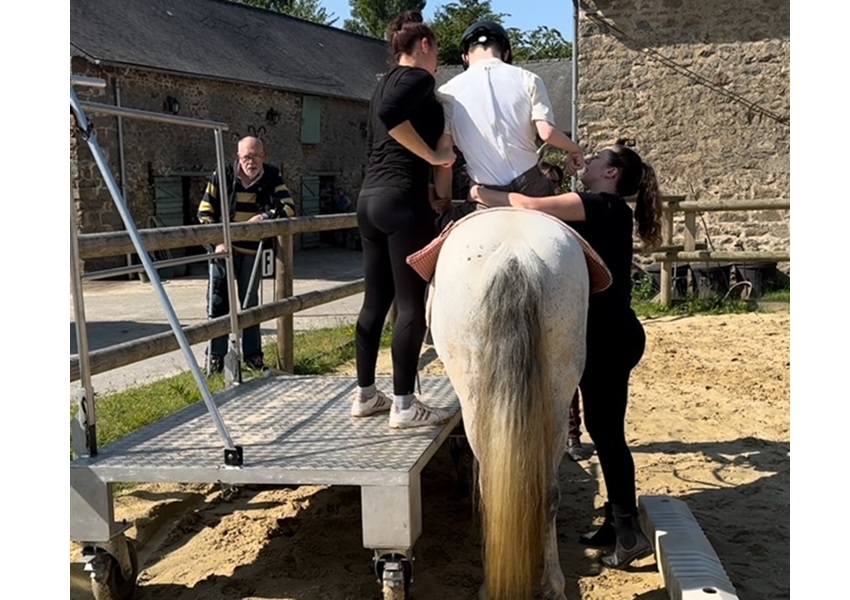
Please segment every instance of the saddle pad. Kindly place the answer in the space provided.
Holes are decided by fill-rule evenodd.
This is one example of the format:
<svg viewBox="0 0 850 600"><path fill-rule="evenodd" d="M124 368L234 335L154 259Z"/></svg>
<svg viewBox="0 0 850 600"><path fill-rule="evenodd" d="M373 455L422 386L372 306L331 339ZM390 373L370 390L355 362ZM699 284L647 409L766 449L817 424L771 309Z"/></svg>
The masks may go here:
<svg viewBox="0 0 850 600"><path fill-rule="evenodd" d="M456 222L452 220L437 237L424 247L406 258L406 262L426 281L430 282L433 277L441 248L453 229L460 223L464 221L493 210L518 210L513 208L496 207L480 211L476 211L465 216ZM550 215L541 212L540 214L550 218L572 234L579 242L585 255L589 274L591 293L602 292L612 284L612 276L604 262L585 240L573 229L560 220Z"/></svg>

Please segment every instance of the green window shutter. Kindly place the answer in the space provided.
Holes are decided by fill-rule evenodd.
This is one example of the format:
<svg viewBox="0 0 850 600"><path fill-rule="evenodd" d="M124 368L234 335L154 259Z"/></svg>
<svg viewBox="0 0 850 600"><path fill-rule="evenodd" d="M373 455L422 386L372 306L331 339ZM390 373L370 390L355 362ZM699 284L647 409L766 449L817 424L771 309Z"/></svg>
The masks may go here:
<svg viewBox="0 0 850 600"><path fill-rule="evenodd" d="M321 114L321 98L314 96L304 96L302 106L302 119L301 142L305 144L316 144L320 142L320 138L321 124L320 120Z"/></svg>

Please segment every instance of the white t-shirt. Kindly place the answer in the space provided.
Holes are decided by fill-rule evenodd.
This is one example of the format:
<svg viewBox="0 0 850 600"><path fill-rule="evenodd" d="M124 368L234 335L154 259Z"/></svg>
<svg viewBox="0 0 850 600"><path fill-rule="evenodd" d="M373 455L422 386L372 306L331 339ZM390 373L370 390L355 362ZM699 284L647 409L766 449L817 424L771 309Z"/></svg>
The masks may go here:
<svg viewBox="0 0 850 600"><path fill-rule="evenodd" d="M545 86L540 77L524 69L505 63L496 57L480 60L439 88L438 97L443 106L445 118L445 133L449 133L466 160L468 173L472 181L487 185L506 185L538 163L535 121L546 121L554 125L553 111Z"/></svg>

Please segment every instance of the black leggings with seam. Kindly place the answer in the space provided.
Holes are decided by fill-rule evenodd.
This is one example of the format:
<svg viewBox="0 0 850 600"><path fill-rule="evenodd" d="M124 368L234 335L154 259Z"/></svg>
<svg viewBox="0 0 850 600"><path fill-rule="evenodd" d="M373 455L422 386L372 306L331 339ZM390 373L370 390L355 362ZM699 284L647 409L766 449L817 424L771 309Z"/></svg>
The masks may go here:
<svg viewBox="0 0 850 600"><path fill-rule="evenodd" d="M632 312L631 318L620 321L620 327L605 326L588 330L588 349L586 366L579 385L583 404L585 427L595 446L606 487L608 499L616 515L636 515L636 500L635 465L626 440L625 422L628 399L628 384L631 370L638 364L645 350L646 337L642 326Z"/></svg>
<svg viewBox="0 0 850 600"><path fill-rule="evenodd" d="M425 298L427 283L406 262L407 256L427 245L434 237L434 214L428 202L427 191L417 192L400 188L381 187L363 189L358 199L357 216L362 242L365 285L364 301L358 318L355 337L358 386L367 387L374 383L377 358L383 326L391 305L395 299L397 317L393 329L392 352L394 395L413 394L419 357L426 330L425 311Z"/></svg>

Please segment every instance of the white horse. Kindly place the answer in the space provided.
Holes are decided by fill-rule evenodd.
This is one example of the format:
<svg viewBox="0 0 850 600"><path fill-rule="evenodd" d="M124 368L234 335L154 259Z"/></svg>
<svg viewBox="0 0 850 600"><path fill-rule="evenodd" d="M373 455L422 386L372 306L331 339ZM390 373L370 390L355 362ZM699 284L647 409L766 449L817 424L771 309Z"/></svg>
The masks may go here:
<svg viewBox="0 0 850 600"><path fill-rule="evenodd" d="M585 364L585 340L589 285L588 264L577 237L556 219L535 211L499 207L476 213L458 223L448 236L440 252L429 293L429 322L434 344L460 401L467 439L477 460L483 532L485 580L481 595L492 600L525 600L538 593L545 599L565 600L565 579L559 563L556 533L556 517L560 494L557 476L566 445L569 406Z"/></svg>

